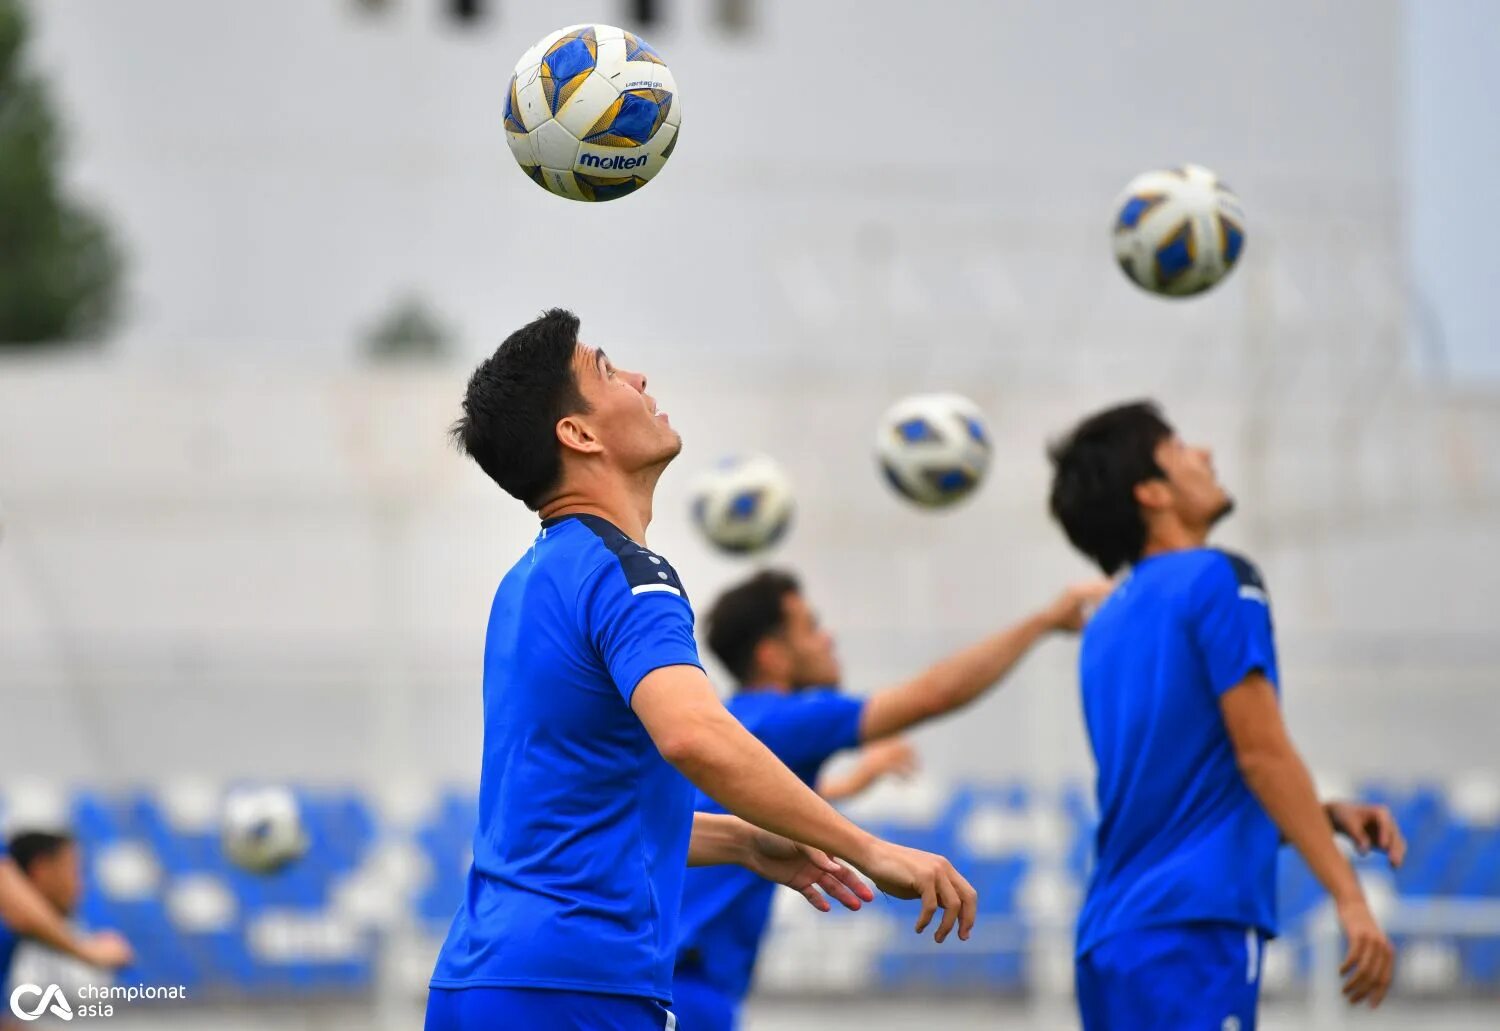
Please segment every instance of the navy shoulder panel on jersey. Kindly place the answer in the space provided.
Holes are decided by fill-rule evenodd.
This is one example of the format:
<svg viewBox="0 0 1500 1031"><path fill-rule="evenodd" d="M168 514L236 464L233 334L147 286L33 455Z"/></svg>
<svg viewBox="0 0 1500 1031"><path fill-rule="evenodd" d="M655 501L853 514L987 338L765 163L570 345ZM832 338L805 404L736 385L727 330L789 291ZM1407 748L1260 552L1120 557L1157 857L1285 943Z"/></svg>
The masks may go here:
<svg viewBox="0 0 1500 1031"><path fill-rule="evenodd" d="M1231 552L1219 551L1229 562L1236 578L1237 583L1241 588L1248 587L1253 588L1264 593L1267 588L1258 568L1250 561L1242 556Z"/></svg>
<svg viewBox="0 0 1500 1031"><path fill-rule="evenodd" d="M593 532L617 558L631 591L636 594L658 590L672 592L686 599L686 592L678 575L667 560L636 543L610 522L600 517L588 514L579 514L567 518L573 518Z"/></svg>

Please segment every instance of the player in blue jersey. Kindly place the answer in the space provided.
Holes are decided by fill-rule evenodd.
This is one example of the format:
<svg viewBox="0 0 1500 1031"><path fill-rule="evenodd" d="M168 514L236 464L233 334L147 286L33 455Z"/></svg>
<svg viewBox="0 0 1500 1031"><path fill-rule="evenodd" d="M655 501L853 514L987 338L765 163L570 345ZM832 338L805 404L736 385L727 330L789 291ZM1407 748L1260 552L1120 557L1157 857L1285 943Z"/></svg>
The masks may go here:
<svg viewBox="0 0 1500 1031"><path fill-rule="evenodd" d="M1096 581L1070 588L1048 606L950 656L910 680L860 698L840 693L842 673L831 634L821 625L794 576L767 569L725 592L708 612L708 646L739 683L728 709L796 774L827 797L864 786L888 759L879 755L856 772L854 783L820 784L822 766L837 752L887 740L911 727L962 708L999 684L1034 644L1052 632L1073 632L1081 628L1087 610L1109 593L1109 581ZM753 970L772 906L772 886L744 871L727 866L690 870L685 888L675 982L676 1007L688 1031L733 1031L740 1007L751 986ZM722 807L701 793L695 802L701 812L723 812Z"/></svg>
<svg viewBox="0 0 1500 1031"><path fill-rule="evenodd" d="M466 893L435 966L426 1014L428 1031L522 1028L662 1031L676 1026L669 1008L682 883L688 865L735 863L801 891L823 909L820 887L851 909L872 896L863 882L828 856L839 856L893 895L922 898L919 933L941 912L935 938L968 937L975 913L976 892L943 858L882 841L846 821L739 724L718 700L699 663L687 593L672 566L644 543L656 481L681 448L681 439L646 390L645 376L617 368L602 351L578 341L578 319L555 309L510 336L473 374L454 437L491 479L542 517L536 540L501 580L490 613L483 664L484 737L477 827ZM694 784L740 817L692 813Z"/></svg>
<svg viewBox="0 0 1500 1031"><path fill-rule="evenodd" d="M1208 547L1210 532L1234 507L1214 471L1209 450L1184 444L1153 404L1140 401L1090 416L1049 450L1054 469L1050 508L1072 543L1107 573L1126 573L1085 629L1079 658L1084 715L1097 766L1098 827L1095 867L1077 928L1076 987L1085 1030L1254 1028L1263 940L1276 934L1275 881L1278 845L1294 846L1332 897L1349 944L1342 971L1347 1001L1378 1005L1391 982L1394 954L1333 834L1344 833L1361 852L1379 848L1398 866L1406 850L1399 830L1385 808L1340 802L1323 805L1284 725L1269 595L1257 570L1246 559Z"/></svg>
<svg viewBox="0 0 1500 1031"><path fill-rule="evenodd" d="M0 851L0 988L8 987L10 970L17 946L24 939L30 939L96 967L115 969L131 961L131 951L126 941L113 931L80 936L65 922L78 903L82 888L82 872L77 847L69 835L28 831L12 837L8 853Z"/></svg>

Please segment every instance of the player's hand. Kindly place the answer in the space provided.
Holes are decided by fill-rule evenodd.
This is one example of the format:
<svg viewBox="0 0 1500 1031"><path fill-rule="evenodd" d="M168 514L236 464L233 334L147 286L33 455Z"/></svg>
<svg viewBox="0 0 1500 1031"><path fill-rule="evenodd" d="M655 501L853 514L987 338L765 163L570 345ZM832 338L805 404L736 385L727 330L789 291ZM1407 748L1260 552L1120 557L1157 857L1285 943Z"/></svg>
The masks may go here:
<svg viewBox="0 0 1500 1031"><path fill-rule="evenodd" d="M935 942L943 943L956 924L960 940L967 940L976 918L977 892L945 857L878 840L861 868L883 892L898 898L922 900L922 908L915 926L916 933L922 934L940 909L943 915L934 935Z"/></svg>
<svg viewBox="0 0 1500 1031"><path fill-rule="evenodd" d="M836 899L848 910L859 910L864 902L873 901L874 893L854 870L819 850L771 833L757 829L751 838L745 865L766 880L785 885L799 892L819 911L828 912L831 908L828 898Z"/></svg>
<svg viewBox="0 0 1500 1031"><path fill-rule="evenodd" d="M891 775L904 779L910 777L917 771L919 763L916 751L905 738L893 737L876 741L860 749L859 763L869 775L872 781L881 777Z"/></svg>
<svg viewBox="0 0 1500 1031"><path fill-rule="evenodd" d="M1373 849L1385 853L1393 869L1403 865L1407 847L1404 837L1387 806L1344 801L1328 802L1324 807L1334 830L1350 839L1360 855L1366 855Z"/></svg>
<svg viewBox="0 0 1500 1031"><path fill-rule="evenodd" d="M1114 589L1115 585L1112 580L1102 578L1074 584L1068 588L1048 606L1044 613L1047 624L1054 631L1073 633L1080 632L1095 610Z"/></svg>
<svg viewBox="0 0 1500 1031"><path fill-rule="evenodd" d="M108 969L116 969L127 965L133 961L134 957L133 949L125 938L116 932L106 931L89 935L83 938L78 947L78 958L92 966Z"/></svg>
<svg viewBox="0 0 1500 1031"><path fill-rule="evenodd" d="M1338 920L1348 940L1348 951L1339 971L1344 980L1343 994L1352 1006L1368 999L1372 1009L1379 1005L1388 991L1394 971L1394 948L1379 926L1364 899L1360 898L1337 906Z"/></svg>

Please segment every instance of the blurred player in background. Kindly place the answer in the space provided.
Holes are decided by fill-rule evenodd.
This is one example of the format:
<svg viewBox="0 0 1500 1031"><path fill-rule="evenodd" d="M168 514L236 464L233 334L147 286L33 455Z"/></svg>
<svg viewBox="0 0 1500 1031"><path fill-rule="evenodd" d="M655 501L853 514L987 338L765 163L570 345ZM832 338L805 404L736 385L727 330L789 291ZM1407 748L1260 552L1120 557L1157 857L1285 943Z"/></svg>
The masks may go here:
<svg viewBox="0 0 1500 1031"><path fill-rule="evenodd" d="M880 774L911 765L910 751L895 735L926 721L961 709L1000 683L1033 645L1052 632L1077 632L1090 608L1105 597L1113 585L1103 580L1071 587L1048 606L946 658L909 681L861 698L841 694L842 673L833 638L803 595L799 582L788 573L766 570L727 591L715 603L708 614L707 644L740 685L727 708L798 776L826 797L843 797L869 786ZM690 870L684 889L681 934L674 985L675 1009L687 1031L729 1031L738 1024L738 1011L748 990L773 900L771 884L730 866ZM865 745L859 766L847 777L821 782L821 768L836 752ZM724 812L718 804L700 792L696 803L700 812Z"/></svg>
<svg viewBox="0 0 1500 1031"><path fill-rule="evenodd" d="M12 965L17 946L26 938L77 959L92 967L113 969L126 965L132 959L130 947L122 937L111 932L80 936L66 923L78 905L82 892L81 858L76 843L66 834L27 832L11 837L8 855L0 856L0 988L9 991Z"/></svg>
<svg viewBox="0 0 1500 1031"><path fill-rule="evenodd" d="M1354 871L1334 842L1334 831L1347 835L1361 852L1377 847L1399 866L1406 846L1384 807L1318 802L1313 782L1284 726L1268 593L1255 567L1240 557L1206 547L1211 530L1234 506L1215 475L1209 450L1184 444L1153 404L1141 402L1106 410L1084 421L1049 450L1054 469L1050 507L1072 543L1107 573L1128 572L1084 632L1079 666L1086 724L1098 768L1097 861L1079 923L1076 950L1077 996L1085 1029L1255 1027L1262 941L1275 934L1276 851L1283 840L1294 846L1332 897L1350 946L1342 969L1347 1000L1378 1005L1392 980L1394 951L1370 910Z"/></svg>
<svg viewBox="0 0 1500 1031"><path fill-rule="evenodd" d="M496 483L542 517L537 539L501 582L491 609L484 660L484 739L477 829L466 895L437 960L428 1000L429 1031L505 1028L671 1030L677 1023L669 1008L682 884L687 864L737 863L800 890L823 909L819 886L853 909L870 889L828 855L842 856L891 894L924 899L918 932L943 911L935 938L967 937L975 913L976 892L943 858L881 841L841 817L736 721L718 700L697 658L691 605L672 566L644 545L657 480L682 447L679 435L645 390L645 376L617 368L601 350L579 342L576 316L554 309L512 335L474 372L454 438ZM693 784L743 818L692 812Z"/></svg>

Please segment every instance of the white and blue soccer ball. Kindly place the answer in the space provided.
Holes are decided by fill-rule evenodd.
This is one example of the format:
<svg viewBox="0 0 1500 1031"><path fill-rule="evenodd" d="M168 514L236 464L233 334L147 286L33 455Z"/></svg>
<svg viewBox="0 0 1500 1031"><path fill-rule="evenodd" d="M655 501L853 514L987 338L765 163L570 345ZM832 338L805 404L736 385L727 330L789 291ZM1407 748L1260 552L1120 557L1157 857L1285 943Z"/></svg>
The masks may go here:
<svg viewBox="0 0 1500 1031"><path fill-rule="evenodd" d="M749 554L769 547L783 538L790 525L795 510L791 482L777 463L763 454L724 459L699 477L692 488L691 511L694 523L709 541L722 550L737 554Z"/></svg>
<svg viewBox="0 0 1500 1031"><path fill-rule="evenodd" d="M227 794L224 801L221 840L225 855L236 865L251 872L270 873L280 869L300 858L307 850L309 843L298 802L292 792L282 787L267 786L235 789Z"/></svg>
<svg viewBox="0 0 1500 1031"><path fill-rule="evenodd" d="M675 148L681 123L681 105L674 77L656 50L633 33L609 25L585 24L554 31L530 48L517 63L504 103L504 122L510 149L524 172L536 183L555 195L581 201L607 201L633 193L659 173Z"/></svg>
<svg viewBox="0 0 1500 1031"><path fill-rule="evenodd" d="M1185 165L1175 169L1146 172L1132 180L1116 202L1113 241L1116 259L1128 278L1144 289L1163 296L1189 296L1210 289L1233 270L1243 251L1246 239L1245 218L1239 199L1212 171L1197 165Z"/></svg>
<svg viewBox="0 0 1500 1031"><path fill-rule="evenodd" d="M877 458L889 484L904 498L923 507L946 507L972 494L984 479L990 464L992 444L982 412L973 401L956 394L928 394L907 397L890 408L881 420L876 439Z"/></svg>

